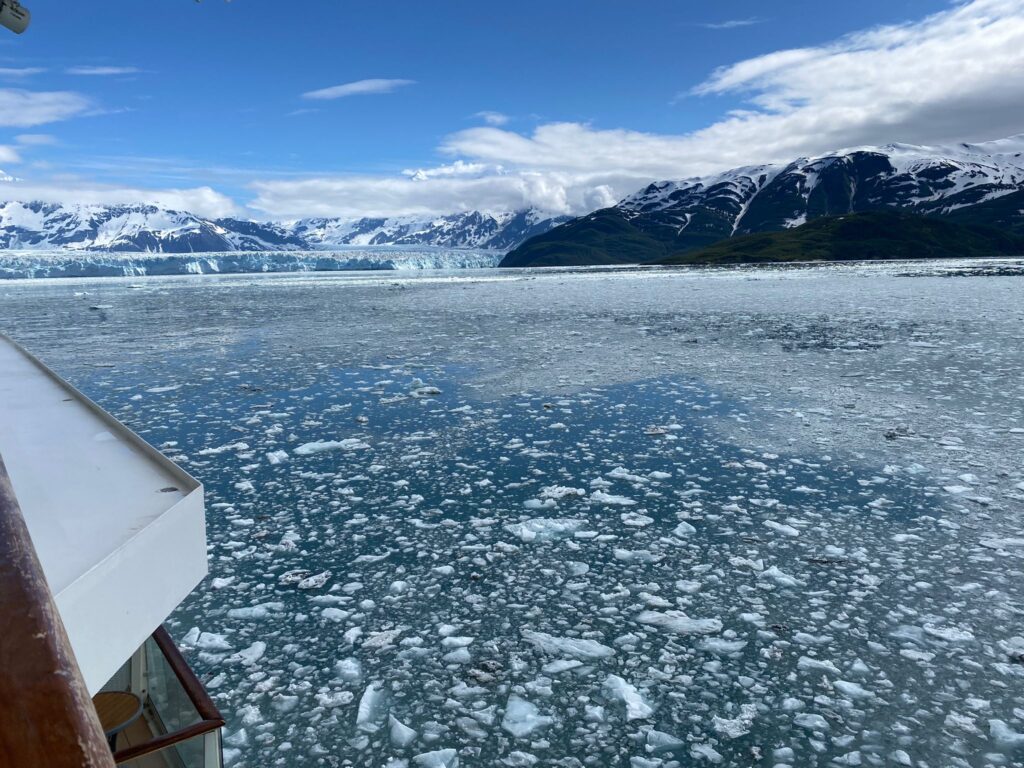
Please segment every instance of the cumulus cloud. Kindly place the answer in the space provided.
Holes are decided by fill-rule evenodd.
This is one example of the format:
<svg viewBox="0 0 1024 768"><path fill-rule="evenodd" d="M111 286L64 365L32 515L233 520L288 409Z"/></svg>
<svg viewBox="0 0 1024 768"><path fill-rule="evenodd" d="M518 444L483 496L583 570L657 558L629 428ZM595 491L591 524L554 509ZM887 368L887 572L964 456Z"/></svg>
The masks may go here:
<svg viewBox="0 0 1024 768"><path fill-rule="evenodd" d="M400 79L366 79L311 91L302 94L303 98L318 100L330 100L357 95L380 94L391 92L401 87L415 84L414 80Z"/></svg>
<svg viewBox="0 0 1024 768"><path fill-rule="evenodd" d="M298 215L305 205L321 214L364 215L441 212L469 208L537 206L553 212L580 214L628 194L652 180L700 175L746 164L780 161L845 147L898 141L935 144L992 139L1024 130L1024 0L972 0L912 23L876 27L815 47L777 51L723 67L686 93L686 99L727 97L744 99L746 105L701 130L679 135L656 134L575 123L551 123L522 134L493 124L460 131L445 138L440 151L477 170L471 177L441 169L422 169L403 178L354 177L258 182L254 205L269 214Z"/></svg>
<svg viewBox="0 0 1024 768"><path fill-rule="evenodd" d="M189 211L201 216L215 218L239 214L238 207L230 198L206 186L188 189L173 189L153 190L124 187L85 184L72 180L56 183L41 184L18 180L0 185L0 200L35 201L69 204L98 205L117 204L150 204L177 210Z"/></svg>
<svg viewBox="0 0 1024 768"><path fill-rule="evenodd" d="M39 92L16 89L0 89L0 126L26 128L67 119L82 114L91 109L92 105L89 99L77 93L65 91Z"/></svg>
<svg viewBox="0 0 1024 768"><path fill-rule="evenodd" d="M82 65L80 66L73 66L64 70L66 74L78 76L111 76L137 74L143 71L139 68L131 66L98 66Z"/></svg>

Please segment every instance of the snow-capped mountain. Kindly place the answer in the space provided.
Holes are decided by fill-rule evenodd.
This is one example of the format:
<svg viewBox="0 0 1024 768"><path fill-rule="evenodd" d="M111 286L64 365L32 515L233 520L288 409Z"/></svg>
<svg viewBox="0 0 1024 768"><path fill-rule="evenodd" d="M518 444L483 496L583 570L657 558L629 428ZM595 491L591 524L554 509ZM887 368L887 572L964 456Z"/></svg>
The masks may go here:
<svg viewBox="0 0 1024 768"><path fill-rule="evenodd" d="M533 210L493 215L473 211L434 218L344 219L305 219L282 225L228 218L210 220L190 213L146 205L64 205L36 202L0 202L0 249L54 249L173 253L253 251L311 250L345 246L388 245L433 246L448 248L507 249L568 219L547 217Z"/></svg>
<svg viewBox="0 0 1024 768"><path fill-rule="evenodd" d="M296 221L288 224L289 231L302 238L313 247L319 248L346 245L427 245L448 248L498 249L506 250L531 237L569 220L569 217L550 217L532 209L516 212L491 214L474 211L430 218L406 217L382 218L364 218L353 220L315 218Z"/></svg>
<svg viewBox="0 0 1024 768"><path fill-rule="evenodd" d="M879 147L859 147L795 160L787 164L750 166L707 177L654 183L621 201L618 205L575 220L531 240L509 253L502 266L562 263L610 263L652 259L701 247L732 236L792 228L817 217L876 210L897 210L1013 229L1024 225L1024 135L998 141L942 147L896 144ZM557 252L567 253L572 262L557 261Z"/></svg>

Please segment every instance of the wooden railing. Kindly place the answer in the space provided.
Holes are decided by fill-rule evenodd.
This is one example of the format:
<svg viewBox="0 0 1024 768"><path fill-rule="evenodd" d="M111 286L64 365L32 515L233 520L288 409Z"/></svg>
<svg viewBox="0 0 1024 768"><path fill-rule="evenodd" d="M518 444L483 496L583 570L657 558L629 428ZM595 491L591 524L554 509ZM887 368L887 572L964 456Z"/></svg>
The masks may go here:
<svg viewBox="0 0 1024 768"><path fill-rule="evenodd" d="M114 761L55 604L4 465L0 456L0 765L15 768L114 768Z"/></svg>
<svg viewBox="0 0 1024 768"><path fill-rule="evenodd" d="M225 722L219 711L165 629L161 626L153 633L153 639L201 719L176 731L158 736L146 742L118 751L114 756L115 761L119 764L165 749L205 734L209 734L222 728Z"/></svg>

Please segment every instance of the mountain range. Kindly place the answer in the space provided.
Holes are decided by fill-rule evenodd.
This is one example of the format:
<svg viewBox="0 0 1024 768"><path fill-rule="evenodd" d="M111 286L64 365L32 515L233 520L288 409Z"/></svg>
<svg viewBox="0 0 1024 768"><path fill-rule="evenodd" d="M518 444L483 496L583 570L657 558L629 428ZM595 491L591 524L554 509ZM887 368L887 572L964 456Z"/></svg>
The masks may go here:
<svg viewBox="0 0 1024 768"><path fill-rule="evenodd" d="M1024 135L998 141L939 148L901 144L858 148L795 160L790 163L739 168L712 176L653 183L614 206L577 218L532 238L509 252L500 264L504 267L630 263L670 260L693 262L684 256L728 239L758 233L787 231L817 219L873 211L897 211L910 215L940 218L959 225L991 227L1006 233L1024 234ZM890 219L891 226L906 226L908 218Z"/></svg>
<svg viewBox="0 0 1024 768"><path fill-rule="evenodd" d="M313 218L281 223L260 222L231 218L207 219L188 212L147 205L65 205L52 203L0 201L0 249L23 250L68 250L166 253L321 250L347 246L433 246L451 249L483 249L506 250L565 221L569 217L551 217L533 209L495 214L472 211L436 217L361 218L357 219Z"/></svg>

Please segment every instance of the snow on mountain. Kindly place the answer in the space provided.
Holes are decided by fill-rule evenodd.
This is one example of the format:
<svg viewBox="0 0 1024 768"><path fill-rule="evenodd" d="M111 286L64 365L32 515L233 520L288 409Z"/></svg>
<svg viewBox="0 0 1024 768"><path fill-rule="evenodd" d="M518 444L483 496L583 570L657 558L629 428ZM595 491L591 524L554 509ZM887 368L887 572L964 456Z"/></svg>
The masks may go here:
<svg viewBox="0 0 1024 768"><path fill-rule="evenodd" d="M1019 191L1024 185L1024 134L999 141L941 147L892 144L880 147L857 147L814 157L800 158L786 165L764 165L735 169L713 176L655 183L621 201L617 206L627 218L653 216L682 231L711 215L722 234L734 235L792 227L817 216L891 207L924 214L943 214Z"/></svg>
<svg viewBox="0 0 1024 768"><path fill-rule="evenodd" d="M491 214L476 211L429 218L414 217L370 218L351 220L315 218L291 222L288 226L291 232L305 239L311 246L328 248L340 245L426 245L450 248L464 248L507 249L568 219L547 217L534 210L516 212Z"/></svg>
<svg viewBox="0 0 1024 768"><path fill-rule="evenodd" d="M341 246L428 246L448 248L506 249L567 219L551 218L532 210L513 213L489 214L474 211L431 218L345 219L306 219L282 225L229 218L211 220L187 212L171 210L149 205L64 205L36 202L0 202L0 249L54 249L173 253L331 249Z"/></svg>
<svg viewBox="0 0 1024 768"><path fill-rule="evenodd" d="M1024 134L993 142L939 146L894 144L878 147L858 147L795 160L789 163L741 167L710 176L655 182L612 207L593 212L527 240L507 254L501 266L547 266L643 262L702 248L733 236L785 230L825 216L874 211L892 211L944 217L961 224L986 226L1024 234Z"/></svg>

